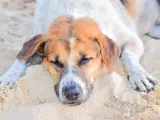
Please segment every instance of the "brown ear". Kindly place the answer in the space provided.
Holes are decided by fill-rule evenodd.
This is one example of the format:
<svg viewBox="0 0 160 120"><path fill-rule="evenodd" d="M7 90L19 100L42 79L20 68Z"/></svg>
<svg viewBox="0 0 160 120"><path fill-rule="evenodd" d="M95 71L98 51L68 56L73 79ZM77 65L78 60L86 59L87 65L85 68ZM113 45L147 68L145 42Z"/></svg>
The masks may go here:
<svg viewBox="0 0 160 120"><path fill-rule="evenodd" d="M45 43L45 39L44 35L37 35L30 40L24 43L22 50L18 53L17 58L21 60L26 60L28 59L36 53L41 56L45 55L44 54L44 48L46 41Z"/></svg>
<svg viewBox="0 0 160 120"><path fill-rule="evenodd" d="M106 36L102 35L98 40L100 46L102 57L103 62L108 70L110 71L108 72L112 72L113 70L113 66L119 57L120 55L120 49L118 45L114 43L111 39Z"/></svg>

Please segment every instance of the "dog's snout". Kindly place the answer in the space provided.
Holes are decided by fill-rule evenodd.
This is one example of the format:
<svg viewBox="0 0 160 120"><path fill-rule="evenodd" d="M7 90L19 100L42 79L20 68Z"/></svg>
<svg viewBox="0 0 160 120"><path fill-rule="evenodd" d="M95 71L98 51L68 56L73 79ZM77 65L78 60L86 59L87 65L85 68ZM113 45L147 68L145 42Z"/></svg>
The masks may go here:
<svg viewBox="0 0 160 120"><path fill-rule="evenodd" d="M60 101L65 104L72 105L78 105L85 101L89 98L91 92L90 85L91 85L85 78L85 76L81 76L81 74L77 69L77 72L75 68L71 68L73 69L68 69L68 72L64 74L61 80L59 86L59 90L57 87L57 89L59 96Z"/></svg>
<svg viewBox="0 0 160 120"><path fill-rule="evenodd" d="M76 85L68 85L64 87L63 87L62 91L66 99L70 101L74 101L78 99L79 98L81 94L81 90L80 86Z"/></svg>

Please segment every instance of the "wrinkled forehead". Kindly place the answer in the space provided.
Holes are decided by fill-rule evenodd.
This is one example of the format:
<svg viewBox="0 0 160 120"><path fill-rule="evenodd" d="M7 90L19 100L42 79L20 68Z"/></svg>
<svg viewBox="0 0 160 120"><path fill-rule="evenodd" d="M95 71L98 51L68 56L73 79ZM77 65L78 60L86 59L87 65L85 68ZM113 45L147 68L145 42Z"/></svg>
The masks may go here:
<svg viewBox="0 0 160 120"><path fill-rule="evenodd" d="M88 18L82 19L73 20L71 17L61 17L54 21L54 22L51 26L48 33L49 39L47 46L49 55L50 54L60 54L62 53L66 55L66 56L69 55L72 50L75 51L75 54L85 54L86 52L90 54L94 54L97 49L98 49L98 45L96 41L96 37L100 34L100 31L96 23L92 20Z"/></svg>
<svg viewBox="0 0 160 120"><path fill-rule="evenodd" d="M97 36L101 33L99 28L95 21L89 18L87 18L75 19L75 20L71 17L60 17L56 19L51 25L49 29L48 34L52 36L53 35L55 35L59 37L65 37L74 36L72 35L78 36L83 35L85 37Z"/></svg>

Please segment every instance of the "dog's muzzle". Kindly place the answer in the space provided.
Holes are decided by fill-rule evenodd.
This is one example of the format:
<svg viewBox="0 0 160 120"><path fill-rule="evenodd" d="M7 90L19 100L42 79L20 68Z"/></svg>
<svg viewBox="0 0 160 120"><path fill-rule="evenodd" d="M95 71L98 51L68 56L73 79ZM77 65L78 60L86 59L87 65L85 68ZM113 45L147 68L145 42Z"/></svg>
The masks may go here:
<svg viewBox="0 0 160 120"><path fill-rule="evenodd" d="M66 100L67 99L69 101L74 101L78 100L78 99L83 93L80 86L79 85L72 82L70 84L65 86L62 88L62 92Z"/></svg>
<svg viewBox="0 0 160 120"><path fill-rule="evenodd" d="M92 86L89 82L89 81L84 78L86 77L84 77L75 69L74 68L71 72L70 70L64 72L63 76L60 83L58 84L60 85L55 85L55 90L58 97L61 102L65 104L73 105L77 105L81 104L81 103L86 101L90 96L90 94L92 90Z"/></svg>

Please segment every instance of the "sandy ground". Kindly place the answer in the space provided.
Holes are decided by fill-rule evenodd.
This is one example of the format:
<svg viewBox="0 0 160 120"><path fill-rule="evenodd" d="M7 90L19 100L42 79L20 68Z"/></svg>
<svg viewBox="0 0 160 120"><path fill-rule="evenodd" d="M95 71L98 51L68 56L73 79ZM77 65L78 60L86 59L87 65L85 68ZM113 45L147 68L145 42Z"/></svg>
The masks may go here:
<svg viewBox="0 0 160 120"><path fill-rule="evenodd" d="M157 86L156 90L147 94L139 93L130 88L130 85L126 78L121 76L116 76L115 80L111 80L108 76L104 76L104 78L96 81L93 92L90 99L85 103L81 105L74 107L63 105L57 100L53 87L54 86L54 82L51 78L48 72L44 69L42 65L36 65L28 68L25 74L21 79L18 84L14 89L0 88L0 119L5 120L71 120L160 120L160 85ZM32 0L26 0L24 3L23 0L1 0L0 3L0 74L2 74L11 66L15 59L15 56L22 46L22 44L32 36L32 29L33 23L32 19L34 7ZM160 41L152 39L144 36L145 49L146 51L141 61L144 67L155 76L160 79L160 53L159 55L160 47Z"/></svg>

